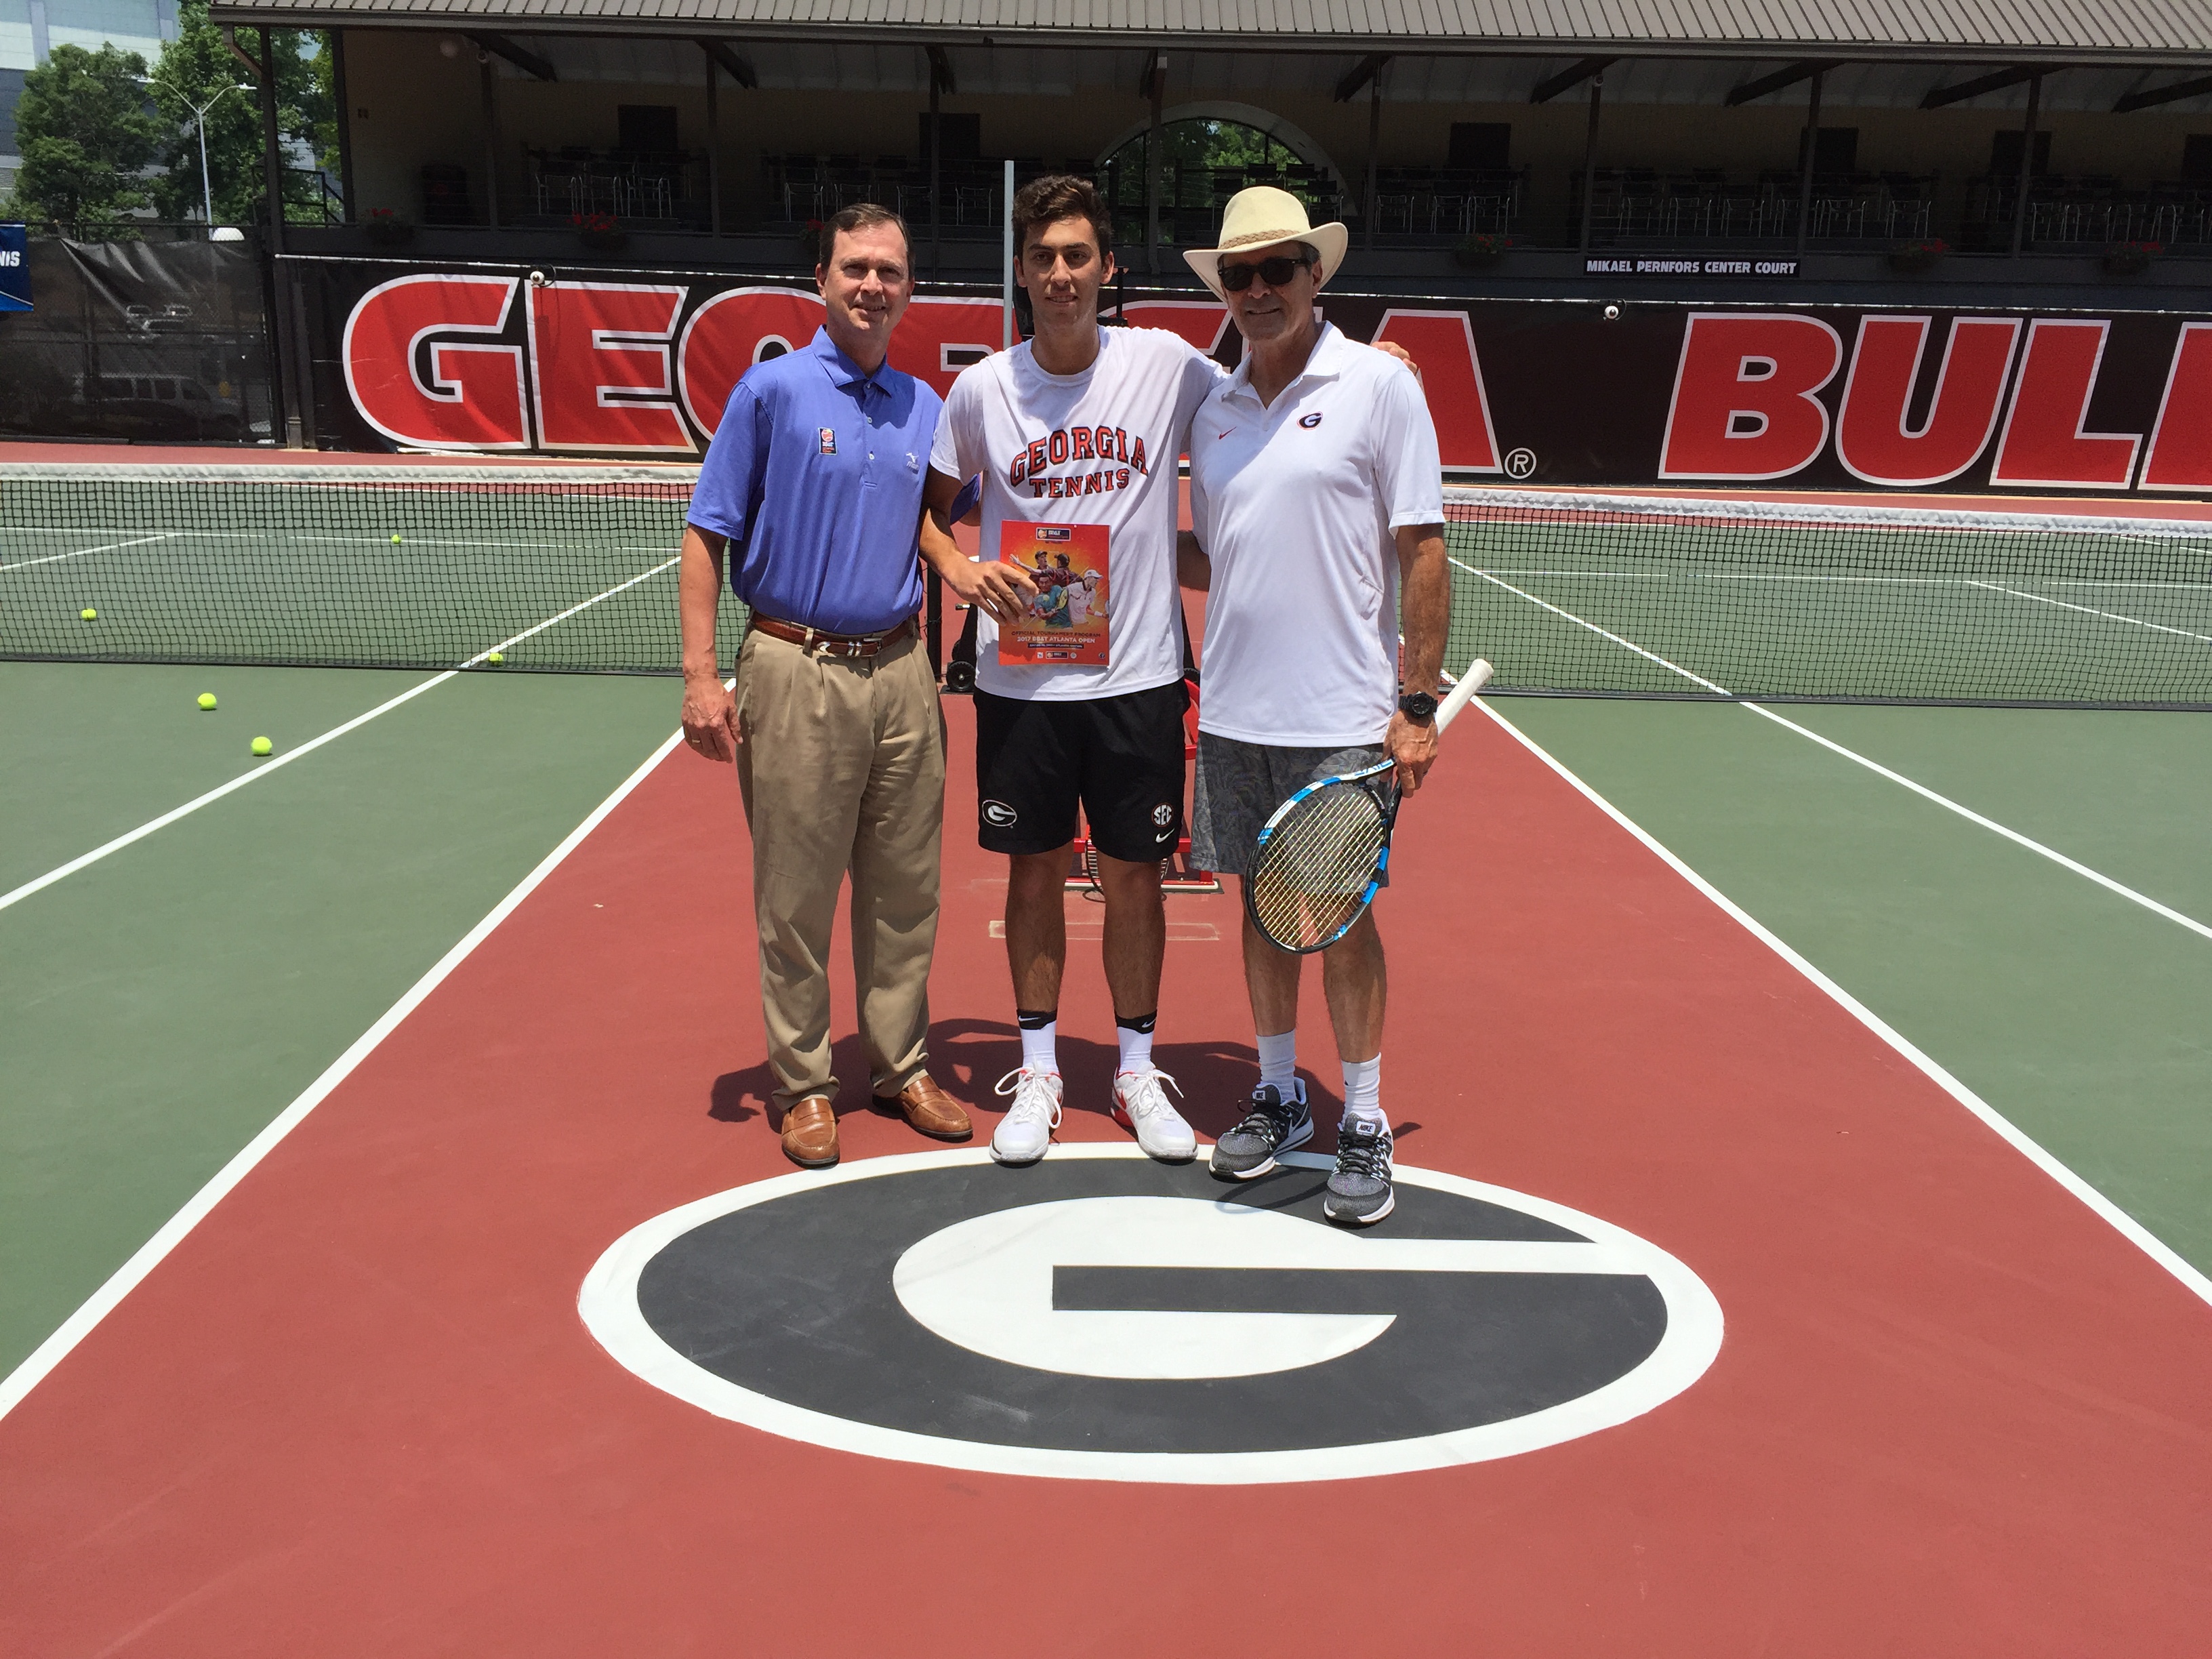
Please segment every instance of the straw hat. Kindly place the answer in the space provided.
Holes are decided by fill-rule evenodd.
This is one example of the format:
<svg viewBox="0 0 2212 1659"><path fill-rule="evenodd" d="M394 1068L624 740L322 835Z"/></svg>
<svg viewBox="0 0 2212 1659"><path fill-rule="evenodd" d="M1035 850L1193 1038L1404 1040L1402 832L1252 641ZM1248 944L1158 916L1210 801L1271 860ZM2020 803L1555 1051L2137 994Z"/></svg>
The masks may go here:
<svg viewBox="0 0 2212 1659"><path fill-rule="evenodd" d="M1318 250L1321 279L1334 275L1343 259L1349 237L1345 225L1334 222L1316 227L1310 225L1304 205L1289 192L1267 185L1245 188L1231 198L1224 211L1218 247L1184 251L1184 258L1216 296L1226 300L1217 273L1223 255L1245 249L1255 250L1284 242L1304 241Z"/></svg>

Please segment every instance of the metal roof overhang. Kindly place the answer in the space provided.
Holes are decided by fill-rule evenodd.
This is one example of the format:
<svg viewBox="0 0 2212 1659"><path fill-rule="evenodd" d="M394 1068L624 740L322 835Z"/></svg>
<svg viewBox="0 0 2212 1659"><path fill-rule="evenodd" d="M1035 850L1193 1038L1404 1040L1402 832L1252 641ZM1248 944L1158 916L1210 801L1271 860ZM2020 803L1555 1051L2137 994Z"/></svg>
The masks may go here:
<svg viewBox="0 0 2212 1659"><path fill-rule="evenodd" d="M2212 66L2212 0L2004 0L1970 5L1950 0L1729 0L1694 9L1644 0L210 0L212 21L230 25L462 31L495 27L512 32L969 47L1029 46L1551 57L1570 54L1770 60L1795 58L1870 62Z"/></svg>

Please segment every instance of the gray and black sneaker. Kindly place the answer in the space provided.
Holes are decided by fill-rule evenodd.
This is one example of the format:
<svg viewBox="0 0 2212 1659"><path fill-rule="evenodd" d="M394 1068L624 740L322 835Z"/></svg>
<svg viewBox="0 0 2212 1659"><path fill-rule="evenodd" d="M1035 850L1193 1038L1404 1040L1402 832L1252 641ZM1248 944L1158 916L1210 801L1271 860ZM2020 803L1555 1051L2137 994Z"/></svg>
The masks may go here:
<svg viewBox="0 0 2212 1659"><path fill-rule="evenodd" d="M1389 1126L1348 1119L1340 1127L1336 1166L1328 1181L1322 1212L1328 1220L1351 1225L1368 1225L1380 1221L1390 1213L1395 1203L1391 1176L1393 1136Z"/></svg>
<svg viewBox="0 0 2212 1659"><path fill-rule="evenodd" d="M1276 1168L1278 1155L1306 1145L1314 1131L1302 1079L1294 1085L1294 1096L1286 1100L1274 1085L1262 1084L1249 1097L1248 1115L1236 1126L1218 1137L1209 1162L1212 1173L1217 1176L1239 1180L1254 1179Z"/></svg>

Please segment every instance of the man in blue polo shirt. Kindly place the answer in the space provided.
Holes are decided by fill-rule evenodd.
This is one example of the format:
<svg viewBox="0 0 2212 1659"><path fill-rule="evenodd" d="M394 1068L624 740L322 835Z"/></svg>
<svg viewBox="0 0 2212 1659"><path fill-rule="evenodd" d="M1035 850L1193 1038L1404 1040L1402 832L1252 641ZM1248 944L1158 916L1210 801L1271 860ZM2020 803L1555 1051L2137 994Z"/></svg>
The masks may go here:
<svg viewBox="0 0 2212 1659"><path fill-rule="evenodd" d="M856 1000L876 1106L939 1140L970 1137L969 1115L927 1074L927 981L936 928L944 769L943 731L933 675L914 626L923 597L916 534L940 400L933 391L885 363L890 337L913 293L906 228L891 211L856 204L825 225L817 279L826 322L805 348L754 366L734 388L688 511L680 568L685 738L698 754L735 765L750 830L764 1021L785 1153L806 1168L837 1162L827 961L839 888L850 871ZM726 548L736 546L731 583L752 612L732 694L717 673L714 631ZM1006 572L971 565L955 589L996 614L1018 612L1029 583Z"/></svg>

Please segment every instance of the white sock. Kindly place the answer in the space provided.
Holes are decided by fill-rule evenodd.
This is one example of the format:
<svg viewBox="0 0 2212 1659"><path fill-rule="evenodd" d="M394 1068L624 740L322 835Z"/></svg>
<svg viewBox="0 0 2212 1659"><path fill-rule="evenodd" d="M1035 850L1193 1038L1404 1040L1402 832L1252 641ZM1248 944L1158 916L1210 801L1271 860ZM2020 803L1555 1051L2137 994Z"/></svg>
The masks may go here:
<svg viewBox="0 0 2212 1659"><path fill-rule="evenodd" d="M1380 1055L1364 1062L1343 1062L1341 1067L1344 1084L1345 1121L1363 1120L1387 1131L1389 1125L1379 1104Z"/></svg>
<svg viewBox="0 0 2212 1659"><path fill-rule="evenodd" d="M1057 1076L1060 1073L1056 1055L1056 1018L1037 1024L1022 1024L1019 1030L1024 1068Z"/></svg>
<svg viewBox="0 0 2212 1659"><path fill-rule="evenodd" d="M1156 1015L1148 1015L1134 1024L1117 1019L1116 1032L1119 1047L1118 1071L1122 1073L1152 1070L1152 1054Z"/></svg>
<svg viewBox="0 0 2212 1659"><path fill-rule="evenodd" d="M1274 1086L1286 1100L1296 1094L1296 1028L1277 1035L1257 1034L1255 1037L1260 1062L1261 1086Z"/></svg>

